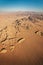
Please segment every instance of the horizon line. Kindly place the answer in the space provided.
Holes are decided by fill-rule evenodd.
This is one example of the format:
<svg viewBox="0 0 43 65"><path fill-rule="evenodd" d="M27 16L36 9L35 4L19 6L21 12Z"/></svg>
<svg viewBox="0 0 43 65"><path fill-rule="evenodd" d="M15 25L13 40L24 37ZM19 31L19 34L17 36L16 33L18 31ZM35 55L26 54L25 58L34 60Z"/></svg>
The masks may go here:
<svg viewBox="0 0 43 65"><path fill-rule="evenodd" d="M43 11L38 11L26 10L16 10L14 11L0 11L0 13L8 13L19 12L43 12Z"/></svg>

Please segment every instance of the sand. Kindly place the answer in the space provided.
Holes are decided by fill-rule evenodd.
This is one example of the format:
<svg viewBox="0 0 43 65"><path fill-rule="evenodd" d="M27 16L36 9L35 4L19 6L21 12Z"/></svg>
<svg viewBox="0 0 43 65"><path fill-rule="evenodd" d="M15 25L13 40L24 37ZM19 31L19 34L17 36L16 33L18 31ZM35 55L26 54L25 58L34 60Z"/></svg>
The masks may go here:
<svg viewBox="0 0 43 65"><path fill-rule="evenodd" d="M19 12L21 13L18 12L16 13L5 13L7 14L3 13L5 14L0 14L0 65L43 65L43 14L34 12L34 14L32 11L30 16L30 12Z"/></svg>

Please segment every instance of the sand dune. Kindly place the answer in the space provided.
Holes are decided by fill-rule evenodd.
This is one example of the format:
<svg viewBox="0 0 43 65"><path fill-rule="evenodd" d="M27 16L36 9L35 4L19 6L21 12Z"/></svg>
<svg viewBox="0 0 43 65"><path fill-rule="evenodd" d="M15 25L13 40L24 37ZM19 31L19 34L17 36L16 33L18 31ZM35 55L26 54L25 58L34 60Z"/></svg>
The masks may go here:
<svg viewBox="0 0 43 65"><path fill-rule="evenodd" d="M15 13L3 14L1 15L0 13L0 65L43 65L43 14L34 12L20 12L18 13L19 12Z"/></svg>

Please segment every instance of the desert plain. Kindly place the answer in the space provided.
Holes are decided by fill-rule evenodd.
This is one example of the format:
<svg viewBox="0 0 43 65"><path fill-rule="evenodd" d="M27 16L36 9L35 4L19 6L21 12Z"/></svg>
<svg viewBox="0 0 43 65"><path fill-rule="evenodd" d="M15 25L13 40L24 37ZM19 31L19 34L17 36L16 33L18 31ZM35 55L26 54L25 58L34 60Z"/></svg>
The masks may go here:
<svg viewBox="0 0 43 65"><path fill-rule="evenodd" d="M16 13L12 12L14 13L0 13L0 65L43 65L43 13L37 12L39 13L35 12L14 12Z"/></svg>

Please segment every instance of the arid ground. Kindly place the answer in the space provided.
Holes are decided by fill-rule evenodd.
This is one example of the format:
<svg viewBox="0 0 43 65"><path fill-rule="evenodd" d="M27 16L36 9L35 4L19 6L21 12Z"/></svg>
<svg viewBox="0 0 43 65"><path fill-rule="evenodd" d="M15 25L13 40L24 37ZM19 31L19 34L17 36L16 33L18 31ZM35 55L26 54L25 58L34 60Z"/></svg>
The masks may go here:
<svg viewBox="0 0 43 65"><path fill-rule="evenodd" d="M43 13L31 12L18 12L14 13L15 12L11 13L3 13L1 14L0 12L0 65L43 65Z"/></svg>

